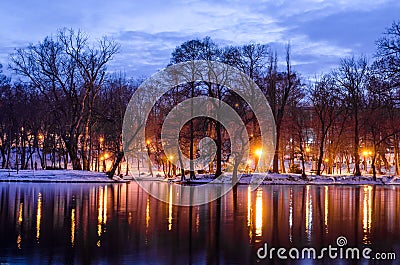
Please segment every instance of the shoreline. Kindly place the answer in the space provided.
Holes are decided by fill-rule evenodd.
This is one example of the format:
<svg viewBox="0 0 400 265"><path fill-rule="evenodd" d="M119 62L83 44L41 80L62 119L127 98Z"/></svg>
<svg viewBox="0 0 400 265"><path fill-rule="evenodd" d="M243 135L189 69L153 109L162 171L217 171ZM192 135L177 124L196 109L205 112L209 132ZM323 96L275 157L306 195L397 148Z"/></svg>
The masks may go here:
<svg viewBox="0 0 400 265"><path fill-rule="evenodd" d="M180 177L170 178L165 178L160 175L152 176L148 175L134 176L125 176L121 178L117 176L110 180L104 172L97 172L74 170L20 170L18 173L14 170L0 169L0 182L49 183L128 183L132 181L140 182L141 181L155 181L186 185L223 184L231 184L232 174L225 173L215 180L212 175L206 174L198 174L197 179L193 180L186 179L186 181L181 182ZM382 185L391 186L400 185L400 180L397 176L385 175L378 176L376 181L372 180L372 176L366 175L358 177L351 175L328 175L318 176L314 175L308 176L308 180L302 180L300 174L285 174L263 173L256 173L252 174L242 174L236 185L250 185L252 180L253 176L263 179L260 185Z"/></svg>

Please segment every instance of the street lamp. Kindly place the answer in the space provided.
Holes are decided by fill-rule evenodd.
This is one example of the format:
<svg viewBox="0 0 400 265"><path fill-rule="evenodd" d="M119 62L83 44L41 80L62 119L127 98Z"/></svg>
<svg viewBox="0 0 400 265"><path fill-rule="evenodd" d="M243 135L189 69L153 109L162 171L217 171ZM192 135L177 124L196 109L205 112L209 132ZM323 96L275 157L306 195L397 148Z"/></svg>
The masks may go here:
<svg viewBox="0 0 400 265"><path fill-rule="evenodd" d="M263 153L262 149L260 148L256 150L255 153L256 157L255 164L255 172L258 168L259 172L260 170L258 165L260 160Z"/></svg>

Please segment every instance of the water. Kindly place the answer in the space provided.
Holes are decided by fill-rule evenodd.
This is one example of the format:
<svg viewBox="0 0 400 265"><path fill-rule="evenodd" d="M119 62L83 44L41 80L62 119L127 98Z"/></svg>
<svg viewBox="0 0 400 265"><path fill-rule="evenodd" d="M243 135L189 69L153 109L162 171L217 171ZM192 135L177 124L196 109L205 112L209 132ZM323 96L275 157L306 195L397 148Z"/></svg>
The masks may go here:
<svg viewBox="0 0 400 265"><path fill-rule="evenodd" d="M395 252L399 258L395 261L359 260L363 264L397 264L400 259L400 187L372 186L263 186L252 193L244 184L220 199L206 205L191 207L180 207L154 199L140 189L136 183L124 184L58 184L0 183L0 263L21 264L211 264L281 264L283 260L259 260L256 251L266 243L271 247L299 248L308 247L320 248L335 245L338 236L346 237L348 246L363 248L370 247L374 252ZM326 258L322 261L310 260L289 260L289 264L324 264L328 262L335 264L358 264L353 260L338 259L331 261ZM160 183L161 188L169 189L172 184Z"/></svg>

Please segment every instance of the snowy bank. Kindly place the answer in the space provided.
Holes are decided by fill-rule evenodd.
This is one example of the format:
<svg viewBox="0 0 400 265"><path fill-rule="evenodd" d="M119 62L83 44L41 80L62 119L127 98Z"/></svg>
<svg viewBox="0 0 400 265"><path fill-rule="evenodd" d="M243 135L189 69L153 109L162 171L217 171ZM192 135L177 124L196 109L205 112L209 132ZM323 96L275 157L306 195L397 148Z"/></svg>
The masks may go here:
<svg viewBox="0 0 400 265"><path fill-rule="evenodd" d="M320 185L400 185L400 178L393 176L378 176L376 182L371 175L357 177L350 175L338 175L308 176L307 180L301 179L301 174L285 174L263 173L257 173L253 174L242 174L238 184L250 184L254 175L257 179L264 178L261 185L307 185L311 184ZM204 174L197 174L195 180L190 180L189 182L187 175L186 178L185 183L190 184L204 184L212 182L215 184L230 184L232 181L232 174L225 173L215 180L212 175ZM135 177L135 179L143 181L166 181L179 182L181 177L178 177L167 179L163 177L152 177L147 175L145 176ZM125 179L129 177L124 177Z"/></svg>
<svg viewBox="0 0 400 265"><path fill-rule="evenodd" d="M67 182L78 183L82 182L89 183L110 182L111 183L118 179L114 180L109 179L105 173L98 172L94 172L75 170L19 170L18 172L15 170L0 169L0 182Z"/></svg>

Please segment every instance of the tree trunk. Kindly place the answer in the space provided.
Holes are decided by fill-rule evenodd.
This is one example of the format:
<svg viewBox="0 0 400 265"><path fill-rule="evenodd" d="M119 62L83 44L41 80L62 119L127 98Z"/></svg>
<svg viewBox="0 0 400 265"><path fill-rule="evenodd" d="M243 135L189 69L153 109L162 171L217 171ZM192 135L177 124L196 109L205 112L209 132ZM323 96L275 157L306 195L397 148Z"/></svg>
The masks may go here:
<svg viewBox="0 0 400 265"><path fill-rule="evenodd" d="M190 152L189 156L190 160L190 178L191 180L196 178L195 176L193 160L194 160L194 128L193 119L190 120ZM193 99L194 95L194 84L195 83L191 82L191 96ZM193 102L191 102L191 117L192 119L194 111L193 108Z"/></svg>
<svg viewBox="0 0 400 265"><path fill-rule="evenodd" d="M394 141L394 157L395 175L399 175L399 169L398 152L398 147L399 143L397 139L397 137L395 134Z"/></svg>
<svg viewBox="0 0 400 265"><path fill-rule="evenodd" d="M222 173L222 148L221 129L221 125L217 120L216 122L216 137L217 135L216 144L217 148L216 153L216 167L215 178L219 177Z"/></svg>
<svg viewBox="0 0 400 265"><path fill-rule="evenodd" d="M108 174L108 176L111 180L114 177L115 173L119 166L121 162L123 157L124 157L124 152L122 151L120 152L118 152L117 158L111 170Z"/></svg>
<svg viewBox="0 0 400 265"><path fill-rule="evenodd" d="M278 161L279 159L279 153L280 135L280 123L276 123L276 144L275 151L273 159L273 172L275 173L279 173Z"/></svg>
<svg viewBox="0 0 400 265"><path fill-rule="evenodd" d="M285 174L286 173L285 164L285 155L283 150L282 149L281 147L280 152L280 170L282 174Z"/></svg>
<svg viewBox="0 0 400 265"><path fill-rule="evenodd" d="M371 164L373 175L373 179L374 181L378 180L376 178L376 170L375 163L376 159L376 155L375 152L372 158Z"/></svg>
<svg viewBox="0 0 400 265"><path fill-rule="evenodd" d="M360 165L359 146L359 137L358 118L358 110L356 107L355 112L355 124L354 143L354 148L355 166L355 171L354 175L357 176L361 176Z"/></svg>
<svg viewBox="0 0 400 265"><path fill-rule="evenodd" d="M321 174L321 168L323 160L324 152L324 146L325 138L324 129L322 132L321 140L319 148L319 154L317 166L317 171L316 173L319 177ZM322 126L323 128L323 125Z"/></svg>
<svg viewBox="0 0 400 265"><path fill-rule="evenodd" d="M65 144L71 160L72 166L74 170L82 170L82 168L80 160L77 154L77 150L75 147L76 145L72 143L71 144L69 139L66 140L64 140ZM45 160L46 160L45 156L44 159Z"/></svg>

